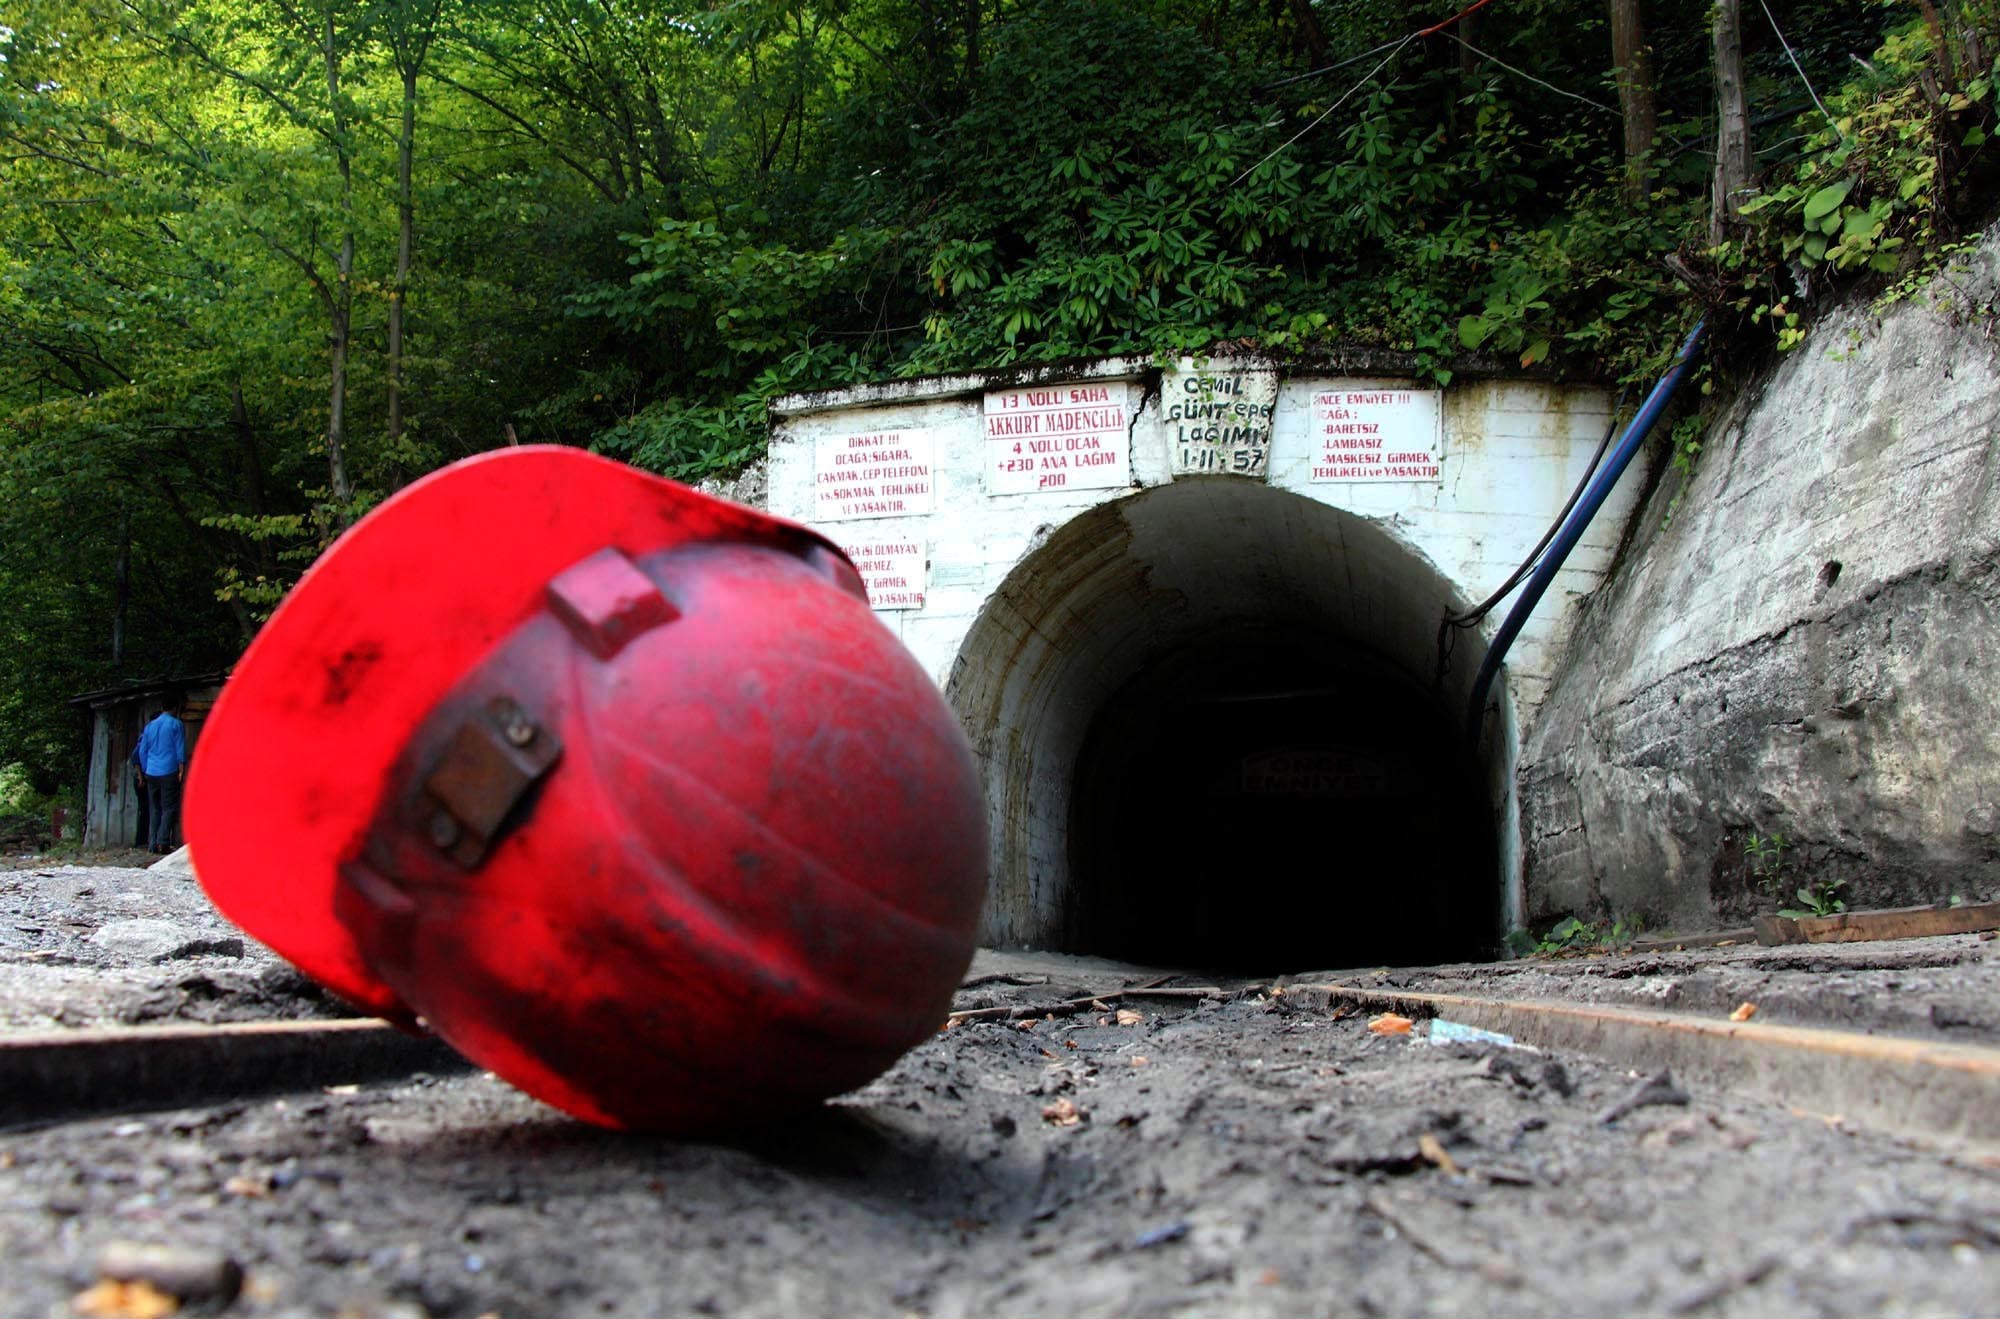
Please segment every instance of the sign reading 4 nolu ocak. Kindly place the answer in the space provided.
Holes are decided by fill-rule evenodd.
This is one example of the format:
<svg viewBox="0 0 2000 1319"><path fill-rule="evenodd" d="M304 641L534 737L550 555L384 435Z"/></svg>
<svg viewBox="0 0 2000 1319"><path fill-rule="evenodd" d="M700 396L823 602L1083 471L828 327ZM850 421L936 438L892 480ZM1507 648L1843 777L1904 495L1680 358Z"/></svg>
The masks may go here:
<svg viewBox="0 0 2000 1319"><path fill-rule="evenodd" d="M1020 387L989 391L984 400L985 465L984 488L990 495L1123 487L1131 482L1128 385L1121 381Z"/></svg>

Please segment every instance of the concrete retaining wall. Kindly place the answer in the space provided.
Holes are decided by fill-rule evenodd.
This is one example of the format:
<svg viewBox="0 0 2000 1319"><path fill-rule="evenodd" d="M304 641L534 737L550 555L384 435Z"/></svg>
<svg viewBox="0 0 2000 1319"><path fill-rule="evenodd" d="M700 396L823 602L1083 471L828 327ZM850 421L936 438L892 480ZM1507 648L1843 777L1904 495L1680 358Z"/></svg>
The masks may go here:
<svg viewBox="0 0 2000 1319"><path fill-rule="evenodd" d="M1652 924L1694 929L1789 904L1799 883L1838 878L1850 903L1880 904L1991 894L2000 882L2000 375L1992 312L2000 285L2000 238L1991 232L1966 267L1877 319L1863 306L1833 315L1729 410L1711 433L1690 484L1666 477L1638 516L1636 540L1616 577L1586 603L1538 718L1526 732L1520 771L1527 916L1532 924L1570 912L1641 914ZM1745 851L1752 835L1785 839L1782 873L1763 876Z"/></svg>

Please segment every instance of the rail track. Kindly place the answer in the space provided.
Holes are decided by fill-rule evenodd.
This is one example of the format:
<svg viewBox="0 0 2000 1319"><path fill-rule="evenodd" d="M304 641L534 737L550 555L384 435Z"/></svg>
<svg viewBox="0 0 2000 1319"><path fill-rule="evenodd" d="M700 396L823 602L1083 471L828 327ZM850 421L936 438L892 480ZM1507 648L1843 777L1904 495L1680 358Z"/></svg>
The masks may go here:
<svg viewBox="0 0 2000 1319"><path fill-rule="evenodd" d="M1772 1102L1812 1116L1849 1122L1931 1146L1961 1151L2000 1167L2000 1048L1879 1035L1859 1031L1769 1024L1568 1001L1506 999L1329 984L1307 987L1333 1003L1424 1018L1442 1017L1546 1049L1579 1052L1640 1071L1666 1067L1686 1079Z"/></svg>
<svg viewBox="0 0 2000 1319"><path fill-rule="evenodd" d="M1741 1021L1560 999L1525 999L1323 983L1287 985L1282 991L1308 1010L1394 1012L1416 1019L1444 1018L1544 1050L1580 1053L1635 1071L1669 1068L1682 1079L1778 1104L1798 1113L1861 1126L2000 1167L2000 1048L1833 1029ZM210 1103L275 1092L467 1069L469 1065L439 1040L411 1036L372 1019L29 1032L0 1036L0 1129L41 1126L84 1117ZM955 1022L1004 1016L1028 1019L1094 1010L1127 1000L1163 1006L1268 993L1268 984L1163 987L1156 980L1055 1003L956 1012Z"/></svg>
<svg viewBox="0 0 2000 1319"><path fill-rule="evenodd" d="M0 1129L17 1129L85 1117L209 1103L260 1094L466 1068L470 1066L439 1040L411 1036L376 1020L343 1019L19 1032L0 1036Z"/></svg>

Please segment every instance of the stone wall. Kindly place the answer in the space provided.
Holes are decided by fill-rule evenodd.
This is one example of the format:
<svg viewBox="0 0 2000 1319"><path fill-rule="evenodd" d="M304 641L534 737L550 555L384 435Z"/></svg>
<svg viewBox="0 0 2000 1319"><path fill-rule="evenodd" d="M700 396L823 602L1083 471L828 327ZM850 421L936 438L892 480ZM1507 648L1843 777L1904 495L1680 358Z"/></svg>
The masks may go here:
<svg viewBox="0 0 2000 1319"><path fill-rule="evenodd" d="M1736 401L1710 435L1690 483L1666 474L1636 518L1634 537L1610 583L1585 602L1539 718L1527 732L1520 768L1527 917L1537 927L1565 913L1643 915L1652 927L1711 928L1791 901L1799 883L1839 878L1851 906L1992 895L2000 886L2000 397L2000 352L1992 310L2000 289L2000 231L1992 231L1963 267L1878 318L1864 305L1837 312ZM1776 834L1787 842L1777 882L1759 878L1744 849L1750 836Z"/></svg>

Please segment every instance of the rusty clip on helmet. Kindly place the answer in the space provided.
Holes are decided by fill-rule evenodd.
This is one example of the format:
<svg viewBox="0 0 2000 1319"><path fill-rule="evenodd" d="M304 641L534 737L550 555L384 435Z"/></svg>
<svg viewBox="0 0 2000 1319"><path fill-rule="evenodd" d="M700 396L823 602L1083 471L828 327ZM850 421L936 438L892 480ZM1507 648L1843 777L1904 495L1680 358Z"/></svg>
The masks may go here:
<svg viewBox="0 0 2000 1319"><path fill-rule="evenodd" d="M859 576L839 549L812 531L571 448L521 447L472 458L412 484L355 526L304 577L242 658L207 724L186 797L186 827L196 873L221 912L340 997L409 1028L429 1028L474 1062L549 1104L605 1126L681 1133L770 1120L866 1082L938 1027L971 955L987 860L984 800L968 743L932 681L868 608Z"/></svg>

